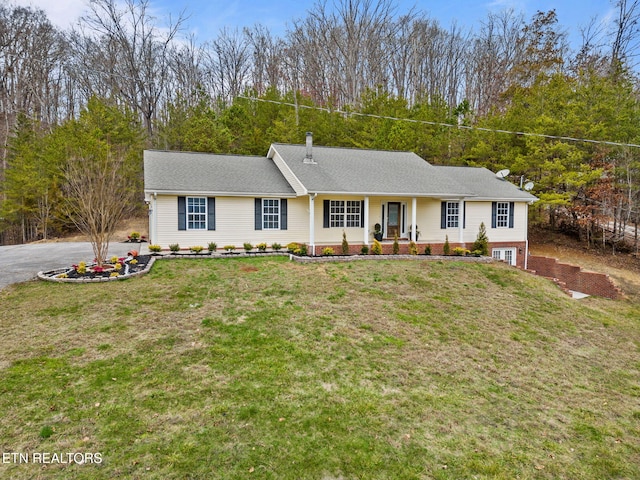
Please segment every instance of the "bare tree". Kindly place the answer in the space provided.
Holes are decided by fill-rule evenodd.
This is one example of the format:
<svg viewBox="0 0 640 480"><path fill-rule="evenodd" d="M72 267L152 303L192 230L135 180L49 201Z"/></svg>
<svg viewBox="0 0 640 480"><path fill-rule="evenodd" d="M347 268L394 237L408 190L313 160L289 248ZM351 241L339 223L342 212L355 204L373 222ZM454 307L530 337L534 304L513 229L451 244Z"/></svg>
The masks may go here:
<svg viewBox="0 0 640 480"><path fill-rule="evenodd" d="M605 35L604 26L602 22L596 17L592 17L586 26L580 27L581 44L575 56L571 61L571 65L573 72L588 69L605 74L608 72L611 62L607 60L607 56L604 50Z"/></svg>
<svg viewBox="0 0 640 480"><path fill-rule="evenodd" d="M617 17L615 20L615 29L612 35L611 61L613 68L617 68L617 64L635 62L635 58L640 54L640 0L617 0L615 5L617 9Z"/></svg>
<svg viewBox="0 0 640 480"><path fill-rule="evenodd" d="M387 84L391 51L388 47L394 44L393 40L399 27L394 19L395 8L390 0L340 0L334 4L334 9L327 8L326 2L318 2L304 20L296 21L288 34L290 46L301 54L303 72L302 87L324 103L330 99L339 105L356 104L365 88Z"/></svg>
<svg viewBox="0 0 640 480"><path fill-rule="evenodd" d="M176 94L180 94L182 99L186 101L188 106L192 106L196 104L205 88L205 53L203 48L197 45L195 38L191 36L186 43L171 49L171 68L172 74L167 93L167 99L174 99Z"/></svg>
<svg viewBox="0 0 640 480"><path fill-rule="evenodd" d="M107 257L110 240L119 222L135 208L135 193L133 176L127 174L124 154L119 153L109 154L94 153L78 157L70 158L65 173L65 198L64 211L80 231L90 239L97 265L102 265Z"/></svg>
<svg viewBox="0 0 640 480"><path fill-rule="evenodd" d="M521 43L523 20L522 15L516 15L513 10L507 10L497 14L489 14L486 20L482 24L480 31L472 40L466 63L466 96L477 116L483 116L500 105L500 96L509 88L511 79L509 73L522 56Z"/></svg>
<svg viewBox="0 0 640 480"><path fill-rule="evenodd" d="M96 67L100 70L92 73L107 76L113 87L112 95L122 98L141 115L148 134L152 135L153 123L159 103L165 94L170 75L171 59L171 46L185 19L181 14L175 23L171 23L163 30L155 24L155 19L149 13L149 0L125 0L124 9L120 9L117 0L90 0L91 13L82 21L98 35L102 36L98 41L101 50L96 52L107 61L103 64Z"/></svg>
<svg viewBox="0 0 640 480"><path fill-rule="evenodd" d="M229 102L239 95L247 85L249 77L251 55L249 39L237 29L231 30L225 28L220 31L219 36L208 46L208 60L206 65L207 73L213 87L215 96Z"/></svg>
<svg viewBox="0 0 640 480"><path fill-rule="evenodd" d="M258 94L263 94L269 88L284 89L291 88L291 83L286 84L285 73L285 64L287 60L285 52L285 45L283 40L272 36L270 32L262 25L257 25L250 29L245 29L244 32L253 50L252 52L253 62L251 70L251 86L255 89Z"/></svg>
<svg viewBox="0 0 640 480"><path fill-rule="evenodd" d="M32 118L50 125L57 122L60 93L60 80L61 66L64 59L64 43L60 34L50 23L42 10L33 10L29 8L16 7L12 10L0 5L0 117L2 124L0 128L0 138L2 150L2 168L0 176L6 168L7 153L6 148L8 138L14 126L18 113L24 113Z"/></svg>

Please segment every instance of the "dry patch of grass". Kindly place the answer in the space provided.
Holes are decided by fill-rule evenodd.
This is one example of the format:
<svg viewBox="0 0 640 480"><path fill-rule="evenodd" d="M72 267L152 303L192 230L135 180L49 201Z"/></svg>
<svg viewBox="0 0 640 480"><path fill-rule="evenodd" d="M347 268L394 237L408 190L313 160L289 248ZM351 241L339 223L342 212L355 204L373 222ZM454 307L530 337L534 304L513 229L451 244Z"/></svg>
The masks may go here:
<svg viewBox="0 0 640 480"><path fill-rule="evenodd" d="M552 283L505 266L451 262L363 262L301 265L277 258L160 261L147 277L99 285L22 284L0 292L0 314L4 334L0 341L0 403L3 452L50 451L99 451L105 459L101 465L49 465L46 478L243 478L252 474L262 478L588 478L631 478L640 477L640 381L640 330L633 302L589 298L578 303L564 295ZM0 464L0 476L31 479L42 473L42 465Z"/></svg>

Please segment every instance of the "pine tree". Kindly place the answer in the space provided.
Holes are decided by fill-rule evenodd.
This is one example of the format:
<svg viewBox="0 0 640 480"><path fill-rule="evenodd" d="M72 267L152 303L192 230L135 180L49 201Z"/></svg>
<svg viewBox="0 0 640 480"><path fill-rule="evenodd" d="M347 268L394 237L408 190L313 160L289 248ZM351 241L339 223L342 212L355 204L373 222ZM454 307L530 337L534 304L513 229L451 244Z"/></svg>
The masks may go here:
<svg viewBox="0 0 640 480"><path fill-rule="evenodd" d="M349 245L346 236L346 232L343 231L343 235L341 249L343 255L348 255L349 253Z"/></svg>
<svg viewBox="0 0 640 480"><path fill-rule="evenodd" d="M472 253L481 255L485 256L489 254L488 243L488 238L486 232L486 228L483 221L480 225L479 230L476 241L474 243L472 249Z"/></svg>
<svg viewBox="0 0 640 480"><path fill-rule="evenodd" d="M448 235L446 235L445 244L444 242L443 251L444 255L450 255L450 246L449 242Z"/></svg>

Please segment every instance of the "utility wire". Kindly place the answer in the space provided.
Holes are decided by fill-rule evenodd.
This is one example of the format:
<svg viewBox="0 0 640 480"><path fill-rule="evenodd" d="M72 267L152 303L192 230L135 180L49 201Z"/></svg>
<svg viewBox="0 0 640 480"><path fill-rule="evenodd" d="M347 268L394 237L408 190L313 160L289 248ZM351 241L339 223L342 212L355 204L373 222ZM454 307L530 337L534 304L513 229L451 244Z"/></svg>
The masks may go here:
<svg viewBox="0 0 640 480"><path fill-rule="evenodd" d="M640 144L625 143L590 139L578 138L526 132L521 132L464 125L457 125L439 122L395 117L344 111L338 110L333 110L321 107L304 105L298 105L291 103L245 96L239 94L239 98L249 100L307 109L323 111L330 113L334 113L396 121L403 121L407 122L452 128L481 131L486 132L501 133L513 135L536 137L582 143L589 143L623 147L640 148Z"/></svg>

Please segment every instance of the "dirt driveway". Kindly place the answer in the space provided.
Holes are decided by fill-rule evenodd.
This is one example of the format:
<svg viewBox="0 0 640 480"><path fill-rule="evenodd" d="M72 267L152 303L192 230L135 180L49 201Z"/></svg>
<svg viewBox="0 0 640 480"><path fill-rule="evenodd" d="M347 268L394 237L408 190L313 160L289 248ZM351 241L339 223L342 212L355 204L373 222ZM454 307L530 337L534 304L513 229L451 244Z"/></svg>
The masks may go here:
<svg viewBox="0 0 640 480"><path fill-rule="evenodd" d="M5 246L0 246L0 290L11 284L27 281L36 278L38 272L56 269L76 264L81 261L91 262L94 257L90 242L56 242L54 243L41 243ZM116 243L111 243L109 247L109 255L125 256L128 251L134 249L146 253L146 244Z"/></svg>

